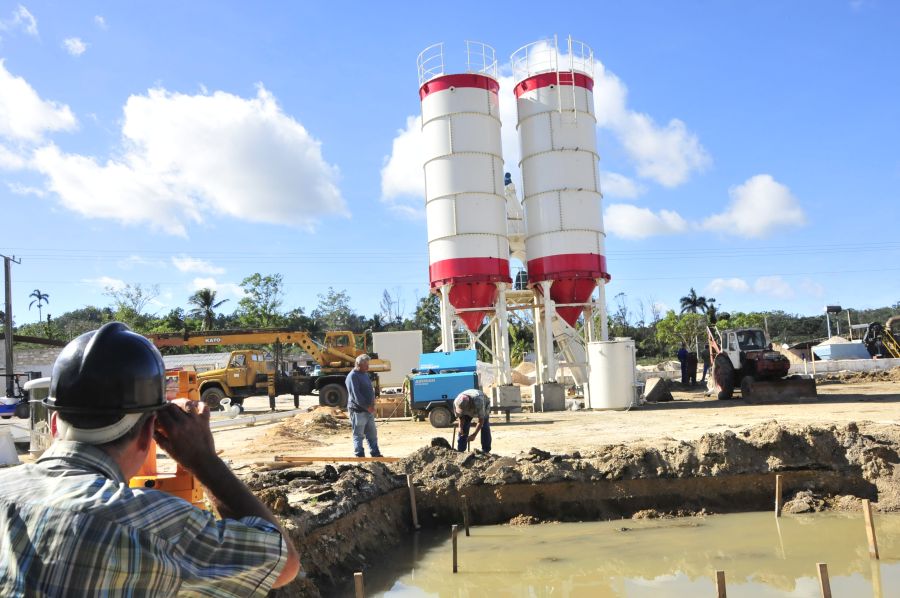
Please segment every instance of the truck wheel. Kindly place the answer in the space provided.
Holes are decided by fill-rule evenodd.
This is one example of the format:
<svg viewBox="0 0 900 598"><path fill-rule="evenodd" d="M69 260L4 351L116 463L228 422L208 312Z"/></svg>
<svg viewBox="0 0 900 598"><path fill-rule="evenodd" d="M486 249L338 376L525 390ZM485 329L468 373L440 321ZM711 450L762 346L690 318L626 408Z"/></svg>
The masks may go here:
<svg viewBox="0 0 900 598"><path fill-rule="evenodd" d="M725 353L720 353L715 359L713 366L713 376L716 385L719 390L717 398L720 400L726 400L731 399L733 395L735 375L734 368L729 357Z"/></svg>
<svg viewBox="0 0 900 598"><path fill-rule="evenodd" d="M221 400L225 398L224 392L220 389L216 387L212 387L204 390L201 395L201 401L205 402L210 410L218 410L220 407Z"/></svg>
<svg viewBox="0 0 900 598"><path fill-rule="evenodd" d="M340 408L347 408L348 393L346 387L340 384L334 383L326 385L319 390L319 403L324 406Z"/></svg>
<svg viewBox="0 0 900 598"><path fill-rule="evenodd" d="M745 376L741 381L741 398L745 400L749 398L752 394L755 380L752 376Z"/></svg>
<svg viewBox="0 0 900 598"><path fill-rule="evenodd" d="M430 410L428 415L429 421L434 428L445 428L450 427L452 420L451 412L445 407L439 406Z"/></svg>

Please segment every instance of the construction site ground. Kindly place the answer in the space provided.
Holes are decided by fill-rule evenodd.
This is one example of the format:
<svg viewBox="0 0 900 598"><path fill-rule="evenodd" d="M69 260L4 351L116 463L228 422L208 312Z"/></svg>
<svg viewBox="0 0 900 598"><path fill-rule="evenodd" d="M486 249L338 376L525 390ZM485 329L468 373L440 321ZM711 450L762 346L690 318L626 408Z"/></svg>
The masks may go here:
<svg viewBox="0 0 900 598"><path fill-rule="evenodd" d="M875 381L858 376L836 376L818 383L818 399L811 402L764 405L749 405L740 399L721 401L705 396L705 388L673 389L674 402L642 405L629 411L568 411L537 413L513 413L508 424L503 414L492 415L493 453L511 457L535 447L556 453L569 453L599 445L662 440L696 440L706 433L720 433L727 430L738 431L763 422L823 426L868 421L875 424L900 425L900 370L894 370L892 377ZM352 456L350 425L342 411L316 407L316 397L301 397L301 409L297 416L269 424L220 430L214 435L222 456L236 466L274 459L275 455L302 456ZM379 443L384 456L404 457L427 445L436 437L452 440L452 428L436 429L427 422L412 421L408 418L378 419ZM268 404L266 397L250 398L245 404L249 413L266 411ZM293 398L287 396L278 398L277 410L293 408Z"/></svg>

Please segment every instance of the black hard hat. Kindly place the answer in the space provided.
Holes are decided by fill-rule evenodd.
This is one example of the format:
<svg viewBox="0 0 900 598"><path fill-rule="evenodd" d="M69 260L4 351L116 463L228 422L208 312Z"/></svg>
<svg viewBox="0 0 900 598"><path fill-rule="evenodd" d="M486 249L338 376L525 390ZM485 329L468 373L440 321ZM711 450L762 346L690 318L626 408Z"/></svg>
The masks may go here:
<svg viewBox="0 0 900 598"><path fill-rule="evenodd" d="M83 414L122 414L152 411L165 406L165 367L160 353L149 339L133 332L123 323L111 322L96 330L81 335L66 345L53 366L49 396L43 402L48 408L64 413Z"/></svg>

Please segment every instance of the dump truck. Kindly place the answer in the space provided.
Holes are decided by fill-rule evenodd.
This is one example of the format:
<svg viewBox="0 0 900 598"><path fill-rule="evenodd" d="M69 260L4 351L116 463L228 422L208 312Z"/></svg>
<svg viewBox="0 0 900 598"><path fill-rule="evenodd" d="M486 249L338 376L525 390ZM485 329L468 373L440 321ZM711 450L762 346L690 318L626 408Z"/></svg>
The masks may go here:
<svg viewBox="0 0 900 598"><path fill-rule="evenodd" d="M764 403L787 399L816 397L815 380L796 376L787 377L790 367L789 359L773 348L764 330L757 328L746 328L720 331L716 328L707 328L712 364L712 374L710 378L710 391L715 392L719 400L732 399L735 388L740 390L742 400L752 403Z"/></svg>
<svg viewBox="0 0 900 598"><path fill-rule="evenodd" d="M272 344L274 350L270 352L256 348L232 350L226 367L199 373L197 379L201 399L213 407L218 407L222 399L226 397L241 408L246 397L264 395L269 397L270 408L274 410L276 395L293 394L295 407L299 407L299 396L317 393L320 405L344 408L347 404L346 375L354 368L356 356L366 353L365 341L358 347L356 334L349 331L333 331L325 333L324 343L316 342L308 332L284 328L210 331L152 334L146 335L158 348L183 347ZM284 358L283 347L289 344L297 345L315 361L316 369L296 363L288 364ZM390 370L390 362L371 354L369 373L377 392L379 388L378 373Z"/></svg>

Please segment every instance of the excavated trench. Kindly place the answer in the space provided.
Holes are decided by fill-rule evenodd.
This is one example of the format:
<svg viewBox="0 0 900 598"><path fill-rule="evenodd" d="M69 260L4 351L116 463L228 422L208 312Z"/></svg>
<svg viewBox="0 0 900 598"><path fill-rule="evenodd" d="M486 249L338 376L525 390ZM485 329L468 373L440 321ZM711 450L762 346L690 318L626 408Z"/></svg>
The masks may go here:
<svg viewBox="0 0 900 598"><path fill-rule="evenodd" d="M375 565L387 548L410 540L412 529L407 473L414 481L419 522L424 527L439 527L462 522L460 496L467 496L472 525L501 524L511 521L584 521L771 510L774 504L775 473L782 475L786 513L859 509L859 498L869 498L880 511L900 511L900 426L867 424L823 427L787 427L771 422L739 432L708 434L693 442L667 440L603 446L567 455L553 455L535 448L516 457L454 452L442 438L390 467L381 464L257 471L245 477L249 485L283 520L300 551L305 577L275 592L273 596L315 596L332 593L356 572Z"/></svg>

